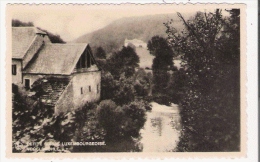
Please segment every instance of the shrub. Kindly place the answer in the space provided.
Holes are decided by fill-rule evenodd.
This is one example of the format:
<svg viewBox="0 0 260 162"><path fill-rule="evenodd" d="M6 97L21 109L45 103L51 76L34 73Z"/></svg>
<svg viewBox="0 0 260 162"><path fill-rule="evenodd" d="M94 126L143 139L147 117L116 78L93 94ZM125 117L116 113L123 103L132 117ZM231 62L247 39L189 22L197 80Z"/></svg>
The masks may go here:
<svg viewBox="0 0 260 162"><path fill-rule="evenodd" d="M133 137L137 137L140 130L143 127L146 120L146 116L145 111L150 108L147 102L134 101L128 104L120 106L118 106L111 100L105 100L100 102L98 106L97 111L98 120L101 125L105 130L107 132L106 137L106 139L113 140L113 139L122 138Z"/></svg>
<svg viewBox="0 0 260 162"><path fill-rule="evenodd" d="M97 118L102 127L106 130L107 134L106 135L107 138L113 138L120 135L120 132L117 130L119 129L122 118L122 112L120 108L111 100L105 100L101 101L97 108Z"/></svg>
<svg viewBox="0 0 260 162"><path fill-rule="evenodd" d="M134 101L127 105L123 105L122 108L124 119L122 122L122 127L121 125L122 131L123 133L129 136L136 137L139 135L139 132L142 127L143 127L146 120L146 113L145 115L146 108L144 103L142 102Z"/></svg>

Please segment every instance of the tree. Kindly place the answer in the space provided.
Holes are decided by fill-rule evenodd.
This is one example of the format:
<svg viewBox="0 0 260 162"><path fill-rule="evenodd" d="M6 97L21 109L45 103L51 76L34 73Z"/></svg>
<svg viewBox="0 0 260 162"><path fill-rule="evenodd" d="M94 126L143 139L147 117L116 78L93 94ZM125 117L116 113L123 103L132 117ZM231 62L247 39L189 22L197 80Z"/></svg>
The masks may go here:
<svg viewBox="0 0 260 162"><path fill-rule="evenodd" d="M101 47L98 47L96 50L95 56L99 59L106 59L106 54L105 50Z"/></svg>
<svg viewBox="0 0 260 162"><path fill-rule="evenodd" d="M153 72L153 83L154 85L153 90L155 98L161 100L160 98L166 98L166 96L161 94L165 94L167 86L169 80L169 76L168 71L169 70L174 67L173 66L173 56L174 56L172 48L168 45L168 43L166 39L158 36L154 36L151 40L149 40L147 45L148 49L150 52L150 54L156 56L153 60L152 68Z"/></svg>
<svg viewBox="0 0 260 162"><path fill-rule="evenodd" d="M187 78L185 73L186 73L184 69L182 67L181 69L176 71L172 74L170 75L170 79L168 84L167 87L167 91L165 92L169 97L170 101L176 104L179 104L182 98L183 94L185 91L185 83L187 82Z"/></svg>
<svg viewBox="0 0 260 162"><path fill-rule="evenodd" d="M167 70L171 67L173 66L173 58L174 54L172 49L169 45L166 39L162 37L156 36L155 36L151 38L152 39L148 41L147 47L150 52L151 55L155 56L155 58L153 62L152 68L156 70Z"/></svg>
<svg viewBox="0 0 260 162"><path fill-rule="evenodd" d="M46 30L39 28L41 30L45 32L46 32L49 37L51 42L54 43L67 43L59 36L61 35L54 34ZM32 27L34 26L33 22L23 22L17 19L12 19L12 27Z"/></svg>
<svg viewBox="0 0 260 162"><path fill-rule="evenodd" d="M226 18L222 17L221 10L217 9L214 13L205 13L199 12L191 19L186 21L180 13L177 13L184 25L185 29L177 34L172 22L166 23L168 38L172 47L180 53L183 63L187 69L185 74L187 79L182 94L180 105L182 109L180 113L183 125L183 129L181 139L178 146L178 151L238 151L240 148L240 75L240 27L239 10L230 10L231 16Z"/></svg>
<svg viewBox="0 0 260 162"><path fill-rule="evenodd" d="M151 88L151 84L152 80L151 76L148 75L143 68L141 68L137 70L134 77L135 82L134 85L135 91L137 96L142 97L147 97Z"/></svg>
<svg viewBox="0 0 260 162"><path fill-rule="evenodd" d="M106 135L106 140L113 141L113 140L117 140L121 138L137 137L141 128L143 127L146 120L146 116L145 112L148 105L144 102L137 101L133 101L127 104L125 104L121 106L117 106L116 103L111 100L102 100L98 106L97 111L98 120L101 125L105 130L107 134Z"/></svg>
<svg viewBox="0 0 260 162"><path fill-rule="evenodd" d="M119 80L114 79L114 77L108 72L102 72L102 77L101 75L102 82L101 87L102 91L101 92L101 96L102 100L106 100L109 99L113 100L116 104L120 105L127 104L135 99L135 95L134 82L133 78L126 78L124 74L124 73L120 76Z"/></svg>
<svg viewBox="0 0 260 162"><path fill-rule="evenodd" d="M121 50L117 52L113 53L113 54L107 61L107 66L106 70L107 70L117 79L119 79L121 74L124 73L127 78L133 76L135 72L135 68L139 67L139 57L136 53L134 49L128 46L126 47L123 46Z"/></svg>
<svg viewBox="0 0 260 162"><path fill-rule="evenodd" d="M145 110L146 112L146 105L143 103L138 101L134 101L130 103L121 107L124 117L121 123L122 123L121 129L122 129L123 134L133 137L138 137L140 129L143 127L146 120L146 115Z"/></svg>
<svg viewBox="0 0 260 162"><path fill-rule="evenodd" d="M122 119L122 112L121 108L116 105L116 103L111 100L104 100L102 101L101 101L97 108L97 112L98 120L102 127L105 129L106 133L106 138L111 139L112 139L115 137L121 136L119 135L121 134L119 131L120 124Z"/></svg>
<svg viewBox="0 0 260 162"><path fill-rule="evenodd" d="M17 19L12 19L12 27L28 27L26 26L30 27L28 26L34 26L33 22L23 22Z"/></svg>
<svg viewBox="0 0 260 162"><path fill-rule="evenodd" d="M123 72L120 77L118 81L117 80L118 86L117 91L115 93L113 100L114 101L119 105L122 105L127 104L134 100L135 99L135 95L134 82L133 77L127 79Z"/></svg>
<svg viewBox="0 0 260 162"><path fill-rule="evenodd" d="M61 35L55 34L54 34L44 29L38 28L41 30L45 32L46 32L49 37L50 41L53 43L67 43L59 36Z"/></svg>
<svg viewBox="0 0 260 162"><path fill-rule="evenodd" d="M117 82L111 74L111 73L104 71L102 71L101 80L101 99L104 100L111 99L115 98L116 92L119 88L118 82Z"/></svg>

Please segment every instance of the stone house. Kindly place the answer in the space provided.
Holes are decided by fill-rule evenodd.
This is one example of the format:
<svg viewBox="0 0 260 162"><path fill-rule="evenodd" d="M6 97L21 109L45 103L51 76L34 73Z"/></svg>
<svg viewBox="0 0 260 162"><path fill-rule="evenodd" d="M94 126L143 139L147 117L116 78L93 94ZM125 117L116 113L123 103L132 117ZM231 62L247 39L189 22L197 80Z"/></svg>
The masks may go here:
<svg viewBox="0 0 260 162"><path fill-rule="evenodd" d="M71 43L65 44L52 43L45 32L33 27L12 27L12 83L25 88L30 89L37 83L41 83L45 93L40 97L40 101L44 104L53 107L55 114L57 114L79 108L87 102L94 102L100 99L101 70L97 65L90 48L88 44Z"/></svg>

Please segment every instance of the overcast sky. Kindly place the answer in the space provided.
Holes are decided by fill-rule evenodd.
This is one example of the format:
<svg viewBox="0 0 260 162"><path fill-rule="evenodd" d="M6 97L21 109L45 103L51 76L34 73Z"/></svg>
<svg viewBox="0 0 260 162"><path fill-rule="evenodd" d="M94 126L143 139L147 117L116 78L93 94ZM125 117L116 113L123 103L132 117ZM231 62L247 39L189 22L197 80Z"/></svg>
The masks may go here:
<svg viewBox="0 0 260 162"><path fill-rule="evenodd" d="M200 9L192 7L185 7L169 5L154 5L129 5L125 6L115 5L91 5L93 6L85 5L70 6L62 5L64 6L58 5L22 6L20 5L11 7L13 13L11 17L14 19L18 19L25 22L33 22L35 26L45 29L55 34L59 34L65 41L71 41L77 38L82 35L96 30L102 28L117 19L125 17L139 16L161 14L168 14L180 12L188 18L191 14L198 10L205 11L205 9L200 8ZM206 10L209 10L208 6Z"/></svg>

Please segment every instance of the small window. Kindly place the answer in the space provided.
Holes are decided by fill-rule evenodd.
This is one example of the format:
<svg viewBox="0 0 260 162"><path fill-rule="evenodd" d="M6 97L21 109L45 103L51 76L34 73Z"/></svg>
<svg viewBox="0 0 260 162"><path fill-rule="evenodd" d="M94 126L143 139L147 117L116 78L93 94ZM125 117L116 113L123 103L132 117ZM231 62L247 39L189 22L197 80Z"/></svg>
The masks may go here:
<svg viewBox="0 0 260 162"><path fill-rule="evenodd" d="M83 94L83 87L81 87L81 94Z"/></svg>
<svg viewBox="0 0 260 162"><path fill-rule="evenodd" d="M16 65L12 65L12 75L16 75L17 73L17 66Z"/></svg>
<svg viewBox="0 0 260 162"><path fill-rule="evenodd" d="M25 88L30 88L30 79L25 79Z"/></svg>
<svg viewBox="0 0 260 162"><path fill-rule="evenodd" d="M89 92L91 92L91 86L89 86Z"/></svg>
<svg viewBox="0 0 260 162"><path fill-rule="evenodd" d="M97 93L99 93L99 84L97 84Z"/></svg>

